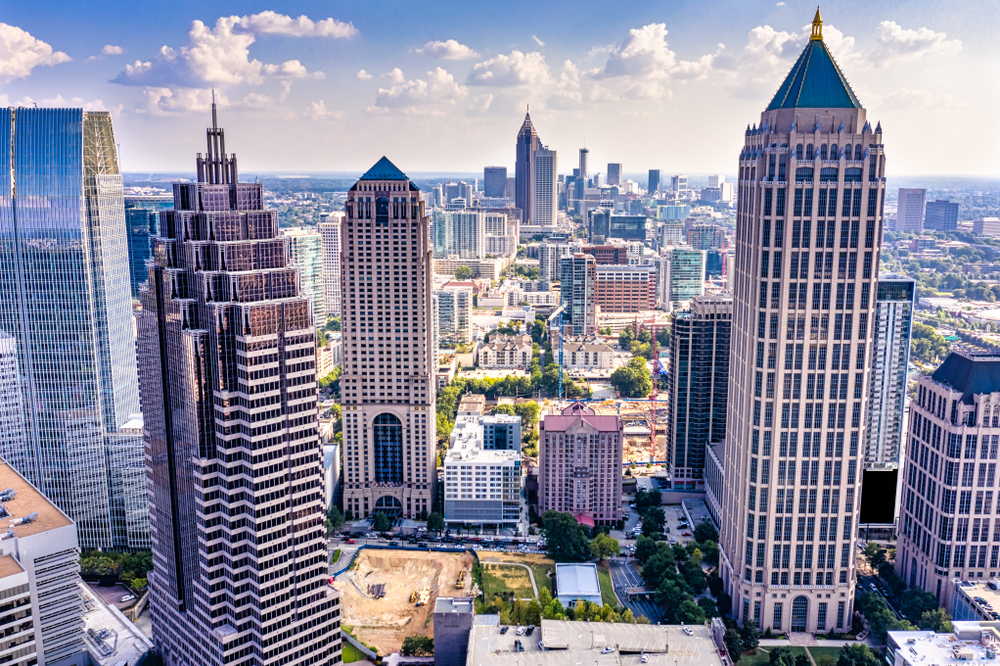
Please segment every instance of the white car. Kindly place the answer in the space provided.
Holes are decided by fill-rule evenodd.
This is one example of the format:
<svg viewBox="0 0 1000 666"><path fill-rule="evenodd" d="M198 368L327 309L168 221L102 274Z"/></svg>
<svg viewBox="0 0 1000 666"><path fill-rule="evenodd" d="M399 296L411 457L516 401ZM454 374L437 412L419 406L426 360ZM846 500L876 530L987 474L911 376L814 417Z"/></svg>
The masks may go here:
<svg viewBox="0 0 1000 666"><path fill-rule="evenodd" d="M134 600L136 595L128 594L121 597L120 602L123 602L122 603Z"/></svg>
<svg viewBox="0 0 1000 666"><path fill-rule="evenodd" d="M693 629L689 627L685 627L684 626L683 631L686 635L691 636L694 634Z"/></svg>
<svg viewBox="0 0 1000 666"><path fill-rule="evenodd" d="M640 662L644 664L649 662L649 655L645 653L642 653L641 657Z"/></svg>
<svg viewBox="0 0 1000 666"><path fill-rule="evenodd" d="M601 654L608 654L614 652L614 648L609 646L602 649Z"/></svg>

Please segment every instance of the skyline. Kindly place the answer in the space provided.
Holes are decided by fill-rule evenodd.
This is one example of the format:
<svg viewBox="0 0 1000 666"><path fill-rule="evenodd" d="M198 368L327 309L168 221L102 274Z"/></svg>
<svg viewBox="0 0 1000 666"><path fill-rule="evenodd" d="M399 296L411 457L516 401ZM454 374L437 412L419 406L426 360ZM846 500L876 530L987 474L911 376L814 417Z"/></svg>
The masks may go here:
<svg viewBox="0 0 1000 666"><path fill-rule="evenodd" d="M704 173L733 171L742 127L756 121L804 43L815 4L799 2L759 3L750 8L729 1L705 7L689 2L610 15L594 2L495 14L479 6L414 7L394 2L392 22L372 20L361 8L306 2L245 6L226 1L207 12L203 5L180 1L168 7L118 5L99 18L74 5L55 3L66 20L53 24L27 8L13 8L0 26L0 101L7 105L74 105L112 110L124 171L187 171L191 145L165 141L207 110L213 84L233 134L258 138L240 158L247 171L311 170L358 173L384 153L414 172L479 172L485 164L513 165L513 138L529 103L537 129L568 166L584 144L591 150L592 171L605 171L607 162L622 162L628 174L652 168ZM996 23L994 2L966 3L961 14L926 4L884 3L874 12L855 1L823 4L827 42L861 100L899 148L889 167L890 175L987 175L997 173L1000 133L987 114L1000 100L997 86L981 76L975 62L990 59L988 37ZM956 150L949 132L926 132L928 124L977 128L976 150Z"/></svg>

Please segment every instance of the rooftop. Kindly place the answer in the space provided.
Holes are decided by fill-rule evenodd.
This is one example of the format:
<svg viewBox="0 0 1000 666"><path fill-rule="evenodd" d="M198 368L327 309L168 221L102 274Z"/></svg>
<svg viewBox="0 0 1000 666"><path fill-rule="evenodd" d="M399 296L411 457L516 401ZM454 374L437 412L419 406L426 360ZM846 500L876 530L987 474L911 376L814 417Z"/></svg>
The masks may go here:
<svg viewBox="0 0 1000 666"><path fill-rule="evenodd" d="M447 597L438 597L435 604L434 613L474 613L474 607L473 598L469 597L461 597L457 598Z"/></svg>
<svg viewBox="0 0 1000 666"><path fill-rule="evenodd" d="M548 415L543 418L540 426L542 430L557 432L564 431L573 425L582 422L586 423L601 432L619 432L622 427L622 421L615 415L596 415L594 410L579 402L574 402L564 409L561 414Z"/></svg>
<svg viewBox="0 0 1000 666"><path fill-rule="evenodd" d="M888 631L888 651L894 651L907 664L933 664L937 666L954 665L994 658L988 655L988 651L995 653L1000 643L1000 622L953 621L954 633L936 633L932 631ZM893 659L887 653L887 661Z"/></svg>
<svg viewBox="0 0 1000 666"><path fill-rule="evenodd" d="M601 594L596 565L592 563L582 564L556 564L556 584L559 596L571 597L576 596L584 597L589 596L597 596Z"/></svg>
<svg viewBox="0 0 1000 666"><path fill-rule="evenodd" d="M13 555L5 555L0 558L0 578L5 578L25 571L14 557Z"/></svg>
<svg viewBox="0 0 1000 666"><path fill-rule="evenodd" d="M954 390L962 393L962 401L966 404L973 404L973 395L989 394L1000 391L1000 356L986 352L975 352L967 350L954 350L933 374L932 379L937 382L949 386Z"/></svg>
<svg viewBox="0 0 1000 666"><path fill-rule="evenodd" d="M70 519L13 468L0 459L0 489L13 491L13 498L2 504L9 515L0 519L0 531L12 530L15 537L23 538L73 524ZM35 514L30 522L20 523L19 521Z"/></svg>
<svg viewBox="0 0 1000 666"><path fill-rule="evenodd" d="M367 171L360 179L365 181L370 180L384 180L388 181L399 180L408 180L408 177L384 155L380 160Z"/></svg>

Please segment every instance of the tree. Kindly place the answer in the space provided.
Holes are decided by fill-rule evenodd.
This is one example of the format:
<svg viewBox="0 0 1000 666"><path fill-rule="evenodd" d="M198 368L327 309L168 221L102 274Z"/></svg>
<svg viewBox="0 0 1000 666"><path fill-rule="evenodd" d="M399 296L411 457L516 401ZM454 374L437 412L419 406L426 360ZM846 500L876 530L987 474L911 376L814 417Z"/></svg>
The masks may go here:
<svg viewBox="0 0 1000 666"><path fill-rule="evenodd" d="M384 532L389 531L392 527L392 522L387 514L381 512L375 515L373 523L373 529L377 532Z"/></svg>
<svg viewBox="0 0 1000 666"><path fill-rule="evenodd" d="M332 505L327 514L327 523L328 533L331 534L341 527L345 521L344 516L336 505Z"/></svg>
<svg viewBox="0 0 1000 666"><path fill-rule="evenodd" d="M708 578L708 586L710 593L714 596L718 597L720 593L724 587L724 583L718 575L713 575Z"/></svg>
<svg viewBox="0 0 1000 666"><path fill-rule="evenodd" d="M631 344L635 339L631 327L626 327L620 332L618 342L619 346L623 349L629 349Z"/></svg>
<svg viewBox="0 0 1000 666"><path fill-rule="evenodd" d="M882 663L880 657L863 643L845 644L841 649L838 656L837 666L878 666Z"/></svg>
<svg viewBox="0 0 1000 666"><path fill-rule="evenodd" d="M635 559L641 563L645 563L657 550L657 542L653 539L643 535L638 538L636 546Z"/></svg>
<svg viewBox="0 0 1000 666"><path fill-rule="evenodd" d="M742 655L743 649L743 643L739 632L735 627L730 627L724 632L723 642L733 663L736 664Z"/></svg>
<svg viewBox="0 0 1000 666"><path fill-rule="evenodd" d="M445 523L442 515L437 512L432 512L428 515L427 524L427 529L430 531L442 531L445 527Z"/></svg>
<svg viewBox="0 0 1000 666"><path fill-rule="evenodd" d="M403 642L401 650L403 656L432 656L434 652L434 639L423 636L415 635L406 637Z"/></svg>
<svg viewBox="0 0 1000 666"><path fill-rule="evenodd" d="M616 556L620 554L620 545L617 540L606 534L600 534L590 542L590 549L593 555L600 560L604 560L608 557Z"/></svg>
<svg viewBox="0 0 1000 666"><path fill-rule="evenodd" d="M693 533L694 538L699 544L710 540L717 543L719 538L719 533L712 523L706 520L704 520L695 526Z"/></svg>
<svg viewBox="0 0 1000 666"><path fill-rule="evenodd" d="M472 269L468 266L458 266L455 271L455 276L456 280L469 280L473 278L473 273Z"/></svg>
<svg viewBox="0 0 1000 666"><path fill-rule="evenodd" d="M711 599L703 597L697 600L698 605L702 610L707 618L717 617L719 615L716 603Z"/></svg>
<svg viewBox="0 0 1000 666"><path fill-rule="evenodd" d="M660 505L661 499L660 495L651 491L646 491L642 489L639 489L636 494L634 503L636 511L641 515L645 515L645 512L651 507Z"/></svg>
<svg viewBox="0 0 1000 666"><path fill-rule="evenodd" d="M628 361L627 365L617 369L611 375L609 379L611 384L623 397L640 398L648 396L652 389L652 383L649 370L644 359L640 358L633 358Z"/></svg>
<svg viewBox="0 0 1000 666"><path fill-rule="evenodd" d="M663 509L658 506L654 506L647 509L643 518L643 522L642 533L647 536L657 533L662 533L665 525L665 514Z"/></svg>
<svg viewBox="0 0 1000 666"><path fill-rule="evenodd" d="M759 644L760 633L758 629L755 621L751 619L745 621L741 630L741 637L744 651L751 651L756 650Z"/></svg>
<svg viewBox="0 0 1000 666"><path fill-rule="evenodd" d="M677 610L675 618L678 622L688 624L701 624L705 622L706 618L705 612L699 604L695 603L691 597L681 602Z"/></svg>
<svg viewBox="0 0 1000 666"><path fill-rule="evenodd" d="M869 565L873 569L877 569L882 564L886 562L886 551L877 542L868 542L864 548L863 553Z"/></svg>
<svg viewBox="0 0 1000 666"><path fill-rule="evenodd" d="M550 553L555 561L574 562L585 561L591 554L587 528L577 522L571 514L549 510L543 514L542 519L545 539Z"/></svg>
<svg viewBox="0 0 1000 666"><path fill-rule="evenodd" d="M699 547L703 555L703 561L711 565L717 565L719 557L719 549L718 545L715 541L709 540L708 541L702 542Z"/></svg>
<svg viewBox="0 0 1000 666"><path fill-rule="evenodd" d="M769 661L770 666L795 666L795 659L788 647L781 646L779 647L770 648Z"/></svg>
<svg viewBox="0 0 1000 666"><path fill-rule="evenodd" d="M950 633L954 630L949 613L943 608L938 607L934 609L923 612L917 619L917 624L920 629L933 631L939 633Z"/></svg>

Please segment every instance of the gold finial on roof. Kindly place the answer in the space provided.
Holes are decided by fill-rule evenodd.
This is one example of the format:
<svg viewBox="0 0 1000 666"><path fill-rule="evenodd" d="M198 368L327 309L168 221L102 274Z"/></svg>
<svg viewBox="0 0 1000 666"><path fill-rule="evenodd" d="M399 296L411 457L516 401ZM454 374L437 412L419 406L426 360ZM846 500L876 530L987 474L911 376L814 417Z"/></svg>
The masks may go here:
<svg viewBox="0 0 1000 666"><path fill-rule="evenodd" d="M822 41L822 20L819 7L818 5L812 24L812 33L810 39L813 40L818 40Z"/></svg>

